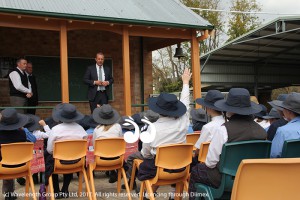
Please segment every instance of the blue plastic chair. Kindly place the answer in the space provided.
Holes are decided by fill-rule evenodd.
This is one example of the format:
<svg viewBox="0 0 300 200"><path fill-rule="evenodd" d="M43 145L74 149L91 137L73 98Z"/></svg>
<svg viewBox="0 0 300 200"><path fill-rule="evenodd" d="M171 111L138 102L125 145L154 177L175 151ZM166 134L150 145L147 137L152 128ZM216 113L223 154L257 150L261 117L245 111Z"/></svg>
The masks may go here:
<svg viewBox="0 0 300 200"><path fill-rule="evenodd" d="M283 147L281 157L284 158L295 158L300 157L300 139L295 139L291 140L285 141Z"/></svg>
<svg viewBox="0 0 300 200"><path fill-rule="evenodd" d="M203 195L204 198L210 200L216 199L220 199L221 197L230 199L230 195L228 196L223 196L225 192L227 193L231 193L235 176L239 165L242 160L245 159L269 158L270 154L271 146L271 142L264 140L254 140L250 141L246 141L227 143L223 145L222 152L220 156L219 170L222 175L222 179L219 188L213 188L204 184L198 183L195 184L197 194L203 194L205 193L208 195ZM197 199L199 199L200 195L197 195Z"/></svg>

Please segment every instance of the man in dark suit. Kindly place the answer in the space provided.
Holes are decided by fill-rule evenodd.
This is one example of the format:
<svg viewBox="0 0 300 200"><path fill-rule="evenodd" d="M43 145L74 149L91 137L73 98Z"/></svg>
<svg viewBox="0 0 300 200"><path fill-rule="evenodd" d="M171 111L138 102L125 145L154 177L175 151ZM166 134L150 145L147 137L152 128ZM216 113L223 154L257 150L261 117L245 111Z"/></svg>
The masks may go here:
<svg viewBox="0 0 300 200"><path fill-rule="evenodd" d="M31 85L32 92L33 94L31 98L28 98L28 106L37 106L38 104L38 96L36 80L35 76L32 74L33 70L32 63L30 62L27 63L26 73L28 77L28 79ZM27 109L27 113L35 115L36 111L36 109Z"/></svg>
<svg viewBox="0 0 300 200"><path fill-rule="evenodd" d="M112 72L110 68L106 66L103 66L104 60L104 54L100 52L96 54L96 59L95 57L96 64L88 67L84 76L84 81L88 86L88 99L90 104L91 114L93 111L97 106L97 104L101 105L106 104L108 104L108 95L109 87L113 82Z"/></svg>

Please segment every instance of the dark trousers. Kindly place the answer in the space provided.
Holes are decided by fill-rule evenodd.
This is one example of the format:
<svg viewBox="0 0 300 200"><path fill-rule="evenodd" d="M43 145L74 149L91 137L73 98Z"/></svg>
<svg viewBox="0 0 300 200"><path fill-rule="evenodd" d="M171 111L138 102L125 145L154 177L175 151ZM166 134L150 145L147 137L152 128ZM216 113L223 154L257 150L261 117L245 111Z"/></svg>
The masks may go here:
<svg viewBox="0 0 300 200"><path fill-rule="evenodd" d="M104 104L108 104L108 96L105 90L103 91L97 91L94 101L91 101L89 102L90 104L91 113L93 113L93 110L97 107L97 103L98 104L102 106Z"/></svg>
<svg viewBox="0 0 300 200"><path fill-rule="evenodd" d="M189 200L194 200L197 196L201 197L201 195L203 196L206 194L197 194L196 191L195 183L201 183L215 188L218 187L213 185L208 177L207 171L210 169L204 164L206 163L198 163L197 165L193 167L191 172L189 184L189 190L188 188L189 196Z"/></svg>
<svg viewBox="0 0 300 200"><path fill-rule="evenodd" d="M59 188L59 184L58 175L56 174L52 174L53 183L54 193L59 193L59 191L66 192L68 192L68 190L70 183L72 179L73 174L64 174L63 177L63 185L61 191Z"/></svg>
<svg viewBox="0 0 300 200"><path fill-rule="evenodd" d="M27 109L27 114L30 114L35 115L36 113L36 109ZM28 101L28 106L37 106L37 103L35 102L31 102L29 98Z"/></svg>

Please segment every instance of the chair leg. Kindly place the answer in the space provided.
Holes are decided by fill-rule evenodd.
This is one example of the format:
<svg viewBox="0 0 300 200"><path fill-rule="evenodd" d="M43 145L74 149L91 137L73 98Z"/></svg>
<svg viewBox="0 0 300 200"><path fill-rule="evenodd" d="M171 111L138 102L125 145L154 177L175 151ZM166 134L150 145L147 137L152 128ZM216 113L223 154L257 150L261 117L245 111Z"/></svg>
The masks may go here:
<svg viewBox="0 0 300 200"><path fill-rule="evenodd" d="M92 197L90 188L88 180L86 171L85 170L84 168L82 172L83 173L84 181L85 179L87 193L89 200L92 200Z"/></svg>
<svg viewBox="0 0 300 200"><path fill-rule="evenodd" d="M133 188L135 176L137 165L136 167L136 162L133 161L133 165L132 170L130 182L130 191L134 189Z"/></svg>
<svg viewBox="0 0 300 200"><path fill-rule="evenodd" d="M89 166L89 176L91 185L92 195L92 199L95 200L96 200L96 196L95 187L93 173L93 168L90 164Z"/></svg>
<svg viewBox="0 0 300 200"><path fill-rule="evenodd" d="M24 178L26 178L25 187L25 200L28 200L29 194L29 184L30 186L29 176L28 175Z"/></svg>
<svg viewBox="0 0 300 200"><path fill-rule="evenodd" d="M127 180L126 174L124 168L121 168L122 175L124 180L124 184L127 192L128 198L130 200L131 200L131 195Z"/></svg>
<svg viewBox="0 0 300 200"><path fill-rule="evenodd" d="M188 181L184 181L184 188L183 186L184 191L188 192L189 181L188 183Z"/></svg>
<svg viewBox="0 0 300 200"><path fill-rule="evenodd" d="M79 184L78 191L78 195L79 197L82 192L82 172L79 172L79 176L78 178Z"/></svg>
<svg viewBox="0 0 300 200"><path fill-rule="evenodd" d="M121 191L121 170L120 169L116 170L118 171L118 175L117 188L117 192L120 193Z"/></svg>
<svg viewBox="0 0 300 200"><path fill-rule="evenodd" d="M52 175L50 175L49 179L49 183L50 197L51 200L54 200L54 193L53 184Z"/></svg>
<svg viewBox="0 0 300 200"><path fill-rule="evenodd" d="M143 200L144 194L145 181L142 181L140 187L140 191L139 198L140 196L139 200Z"/></svg>
<svg viewBox="0 0 300 200"><path fill-rule="evenodd" d="M174 199L179 200L183 199L182 198L183 193L182 195L183 191L183 183L181 182L177 183L176 182L175 197Z"/></svg>
<svg viewBox="0 0 300 200"><path fill-rule="evenodd" d="M31 189L31 190L33 194L33 199L36 200L36 195L34 185L33 179L31 174L28 175L29 182Z"/></svg>
<svg viewBox="0 0 300 200"><path fill-rule="evenodd" d="M149 195L150 200L155 200L154 194L153 191L152 186L149 180L145 180L145 183L147 191Z"/></svg>

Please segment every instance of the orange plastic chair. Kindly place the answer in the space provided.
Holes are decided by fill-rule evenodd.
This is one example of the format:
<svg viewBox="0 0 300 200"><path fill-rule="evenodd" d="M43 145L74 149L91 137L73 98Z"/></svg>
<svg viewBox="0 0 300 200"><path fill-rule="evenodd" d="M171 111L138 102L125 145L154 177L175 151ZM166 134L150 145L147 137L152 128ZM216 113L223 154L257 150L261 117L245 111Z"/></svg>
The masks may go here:
<svg viewBox="0 0 300 200"><path fill-rule="evenodd" d="M118 170L117 192L120 193L121 189L121 175L122 175L126 189L128 197L129 200L131 200L131 197L127 179L126 176L125 171L123 167L125 150L126 147L126 143L123 138L103 138L99 139L96 139L94 148L95 162L89 164L89 173L92 190L92 195L94 200L96 200L96 196L95 187L93 176L93 171L103 171Z"/></svg>
<svg viewBox="0 0 300 200"><path fill-rule="evenodd" d="M34 200L36 200L34 185L33 181L30 167L31 165L31 161L33 158L33 148L34 144L33 143L25 142L21 142L19 143L2 144L1 147L2 160L0 162L0 179L4 180L17 178L26 177L25 195L25 199L27 200L29 195L29 185L31 189L33 196L32 196ZM24 165L16 167L10 168L4 166L8 165L20 165L22 164Z"/></svg>
<svg viewBox="0 0 300 200"><path fill-rule="evenodd" d="M79 180L78 197L82 191L82 174L83 176L85 181L87 193L90 200L92 199L91 195L90 194L90 189L85 168L85 159L87 148L87 140L66 140L64 141L56 141L54 144L53 156L54 160L54 170L53 174L68 174L75 173L79 172L79 177L78 182ZM51 196L51 200L54 200L53 182L52 177L51 175L49 178L49 184ZM79 160L79 161L73 164L63 164L61 163L62 159L64 161L68 161Z"/></svg>
<svg viewBox="0 0 300 200"><path fill-rule="evenodd" d="M274 200L291 199L300 199L299 185L300 175L299 171L300 167L300 158L279 158L277 159L247 159L243 160L239 166L234 182L233 188L231 196L231 200L248 200L252 199L259 200L263 200L270 199Z"/></svg>
<svg viewBox="0 0 300 200"><path fill-rule="evenodd" d="M158 147L155 162L156 167L157 165L157 172L154 178L148 180L142 181L140 189L140 199L143 199L144 188L146 187L147 191L149 194L151 200L155 199L153 194L152 185L167 185L176 184L176 194L175 199L182 199L183 186L187 179L189 174L190 164L192 161L192 154L193 144L172 144L170 145L166 145ZM165 171L165 169L169 169L173 170L176 169L180 169L185 168L183 171L175 173L170 173Z"/></svg>
<svg viewBox="0 0 300 200"><path fill-rule="evenodd" d="M133 186L135 177L136 169L138 169L140 165L143 161L144 160L138 159L134 159L133 164L131 176L130 185L130 191L133 190Z"/></svg>
<svg viewBox="0 0 300 200"><path fill-rule="evenodd" d="M204 142L202 143L201 143L198 157L198 161L200 162L205 163L209 147L210 143L211 142ZM190 175L189 175L187 180L184 184L184 190L187 191L188 191L188 187L190 178Z"/></svg>
<svg viewBox="0 0 300 200"><path fill-rule="evenodd" d="M195 133L197 132L191 134L187 134L186 137L186 143L190 143L194 145L195 145L200 136L200 132ZM196 150L196 147L193 147L193 150Z"/></svg>
<svg viewBox="0 0 300 200"><path fill-rule="evenodd" d="M198 161L204 163L205 163L208 152L209 147L210 143L211 142L205 142L201 143L201 144L198 157Z"/></svg>

